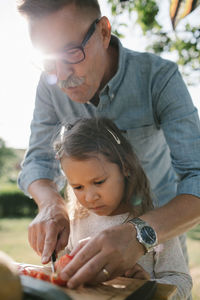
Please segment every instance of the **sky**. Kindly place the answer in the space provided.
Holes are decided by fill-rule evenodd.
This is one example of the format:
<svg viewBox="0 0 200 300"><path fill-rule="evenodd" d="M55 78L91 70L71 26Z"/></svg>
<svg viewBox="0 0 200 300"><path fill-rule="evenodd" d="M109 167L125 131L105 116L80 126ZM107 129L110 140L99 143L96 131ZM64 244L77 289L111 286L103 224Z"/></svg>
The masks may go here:
<svg viewBox="0 0 200 300"><path fill-rule="evenodd" d="M7 147L22 148L27 148L30 134L30 124L33 114L35 94L37 85L39 79L40 73L32 63L33 49L29 39L26 21L16 12L16 0L0 0L0 136L6 143ZM133 25L134 21L130 21L128 28L123 30L127 38L121 40L124 46L137 51L145 51L145 40L142 36L138 27ZM200 85L195 87L188 87L196 107L200 112ZM166 13L166 6L170 2L166 0L161 2L165 5L160 15L161 20L170 26L170 21ZM103 15L111 16L105 0L99 0ZM196 19L194 13L190 18ZM126 18L126 22L128 18L126 15L121 18Z"/></svg>

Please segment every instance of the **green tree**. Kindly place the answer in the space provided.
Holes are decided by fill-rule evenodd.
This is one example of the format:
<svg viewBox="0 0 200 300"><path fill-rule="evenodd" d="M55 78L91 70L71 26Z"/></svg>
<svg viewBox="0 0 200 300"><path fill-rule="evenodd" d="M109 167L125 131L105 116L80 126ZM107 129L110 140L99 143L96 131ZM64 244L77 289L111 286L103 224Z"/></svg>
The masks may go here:
<svg viewBox="0 0 200 300"><path fill-rule="evenodd" d="M159 55L162 55L166 53L173 52L176 61L179 65L182 72L189 84L197 84L200 80L200 25L194 26L188 23L184 24L181 20L174 31L172 26L166 30L162 24L157 21L160 10L161 1L149 0L132 0L120 3L120 0L108 0L112 15L112 29L115 34L122 38L125 36L121 32L122 26L126 26L128 24L119 22L124 13L128 13L129 19L134 21L140 26L144 36L146 36L147 43L146 50L151 51ZM166 10L166 16L170 19L170 12ZM188 76L192 73L193 74L192 78ZM166 1L170 0L163 0Z"/></svg>
<svg viewBox="0 0 200 300"><path fill-rule="evenodd" d="M1 178L4 173L6 168L6 166L8 162L11 158L15 157L15 153L14 153L13 149L9 148L7 148L5 143L3 139L1 137L0 139L0 176Z"/></svg>

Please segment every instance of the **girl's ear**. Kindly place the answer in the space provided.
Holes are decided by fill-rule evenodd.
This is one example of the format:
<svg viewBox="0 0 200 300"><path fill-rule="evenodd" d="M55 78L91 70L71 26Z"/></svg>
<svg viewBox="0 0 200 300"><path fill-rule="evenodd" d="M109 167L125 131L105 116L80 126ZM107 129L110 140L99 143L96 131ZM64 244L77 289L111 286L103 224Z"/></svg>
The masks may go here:
<svg viewBox="0 0 200 300"><path fill-rule="evenodd" d="M130 170L127 168L125 168L124 173L125 178L126 177L130 177Z"/></svg>

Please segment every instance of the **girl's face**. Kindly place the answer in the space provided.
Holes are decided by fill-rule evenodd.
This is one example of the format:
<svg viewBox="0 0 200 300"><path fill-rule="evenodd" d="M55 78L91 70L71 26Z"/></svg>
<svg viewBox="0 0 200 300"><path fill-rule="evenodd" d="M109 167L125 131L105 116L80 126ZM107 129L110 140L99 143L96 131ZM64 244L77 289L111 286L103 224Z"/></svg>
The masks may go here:
<svg viewBox="0 0 200 300"><path fill-rule="evenodd" d="M61 160L61 165L69 183L73 189L76 196L81 205L95 213L99 215L113 215L123 213L129 210L128 209L121 200L122 200L124 192L125 183L124 182L124 176L121 172L117 164L109 162L103 155L99 154L95 157L92 157L86 160L79 160L72 158L68 158L64 156Z"/></svg>

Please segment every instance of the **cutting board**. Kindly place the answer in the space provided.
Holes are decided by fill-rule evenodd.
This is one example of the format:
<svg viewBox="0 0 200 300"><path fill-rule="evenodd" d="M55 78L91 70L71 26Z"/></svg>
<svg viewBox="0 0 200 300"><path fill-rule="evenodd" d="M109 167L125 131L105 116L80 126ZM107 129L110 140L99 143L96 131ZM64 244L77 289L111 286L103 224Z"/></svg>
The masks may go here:
<svg viewBox="0 0 200 300"><path fill-rule="evenodd" d="M82 286L76 289L71 289L60 287L58 287L74 300L109 300L113 299L118 300L124 300L135 291L139 288L143 286L147 281L143 280L121 277L117 277L117 278L95 286ZM153 300L170 300L176 292L176 286L172 285L160 284L158 282L156 291ZM42 270L47 273L51 273L51 268L47 266L42 266L26 264L20 264L21 266L25 266L37 270Z"/></svg>
<svg viewBox="0 0 200 300"><path fill-rule="evenodd" d="M142 280L122 277L118 277L115 279L107 282L94 287L80 287L76 290L72 290L65 288L64 289L69 296L74 300L109 300L113 299L118 300L124 300L135 291L146 283L148 281ZM176 292L176 286L172 285L157 284L157 288L153 300L168 300L172 299L172 297Z"/></svg>

